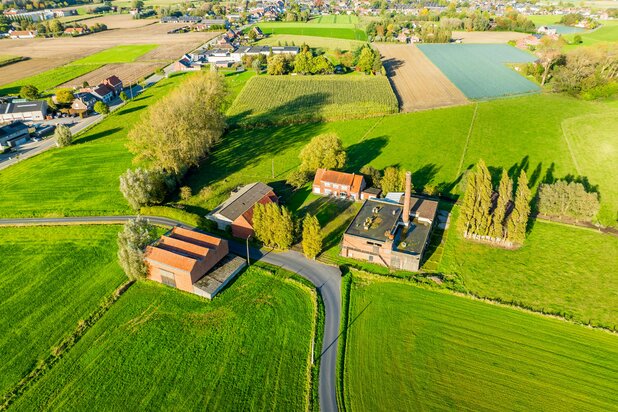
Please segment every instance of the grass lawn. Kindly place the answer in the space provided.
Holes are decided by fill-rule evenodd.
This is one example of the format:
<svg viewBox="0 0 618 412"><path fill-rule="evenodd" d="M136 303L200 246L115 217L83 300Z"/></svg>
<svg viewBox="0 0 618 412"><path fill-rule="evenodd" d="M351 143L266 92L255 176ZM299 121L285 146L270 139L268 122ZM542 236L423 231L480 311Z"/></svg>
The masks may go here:
<svg viewBox="0 0 618 412"><path fill-rule="evenodd" d="M396 97L387 78L383 76L348 75L350 76L330 75L331 76L258 76L249 80L227 112L232 124L247 125L287 124L311 121L326 121L368 117L398 112L398 105Z"/></svg>
<svg viewBox="0 0 618 412"><path fill-rule="evenodd" d="M412 171L414 188L420 189L429 184L442 187L444 192L459 193L458 181L463 171L483 158L498 178L501 167L516 175L522 167L526 169L533 184L538 184L549 175L559 179L577 172L564 132L563 123L587 113L597 113L601 120L589 123L585 131L586 145L571 144L571 149L576 159L591 157L587 153L618 152L618 142L612 137L618 130L611 121L603 121L614 115L618 106L611 103L587 102L560 95L534 95L479 103L474 123L470 128L476 105L471 105L377 118L326 123L317 123L253 130L235 130L225 136L208 160L188 179L195 195L203 189L202 196L195 196L189 203L209 211L229 195L229 191L236 186L260 180L266 183L280 183L299 164L298 153L311 138L319 134L332 131L339 135L348 151L347 171L356 172L366 163L380 169L397 164ZM612 200L617 177L612 156L599 154L594 164L587 169L582 165L593 161L580 160L581 172L588 177L592 185L598 185L603 207L600 220L607 225L616 225L617 200Z"/></svg>
<svg viewBox="0 0 618 412"><path fill-rule="evenodd" d="M286 22L261 22L258 25L263 32L270 35L277 34L288 34L306 36L328 37L353 40L366 41L367 37L366 32L357 28L355 24L329 24L309 22L308 23Z"/></svg>
<svg viewBox="0 0 618 412"><path fill-rule="evenodd" d="M93 54L84 58L72 62L71 65L100 64L125 63L132 62L141 56L158 47L156 44L140 44L138 45L126 45L116 46Z"/></svg>
<svg viewBox="0 0 618 412"><path fill-rule="evenodd" d="M327 24L359 24L359 17L352 15L323 15L311 20L310 23Z"/></svg>
<svg viewBox="0 0 618 412"><path fill-rule="evenodd" d="M64 66L57 67L29 77L4 85L0 87L0 95L18 94L21 87L25 85L35 85L41 92L49 90L59 85L95 70L106 64L131 62L144 54L157 47L157 45L125 45L113 47L72 62Z"/></svg>
<svg viewBox="0 0 618 412"><path fill-rule="evenodd" d="M106 296L110 294L127 279L116 261L116 239L119 228L115 226L59 226L53 227L28 227L0 228L0 398L34 367L38 360L45 358L61 339L73 332L80 320L84 319L94 311Z"/></svg>
<svg viewBox="0 0 618 412"><path fill-rule="evenodd" d="M0 216L88 215L97 215L130 213L129 207L119 190L119 176L129 168L133 167L132 160L133 156L125 147L127 135L133 124L137 122L147 107L164 96L181 81L182 75L163 80L80 136L73 145L65 148L55 148L15 165L0 172L0 184L4 189L0 206Z"/></svg>
<svg viewBox="0 0 618 412"><path fill-rule="evenodd" d="M464 240L457 231L455 221L459 211L456 207L438 272L460 275L467 290L477 295L509 302L515 302L535 310L566 315L577 321L618 329L618 276L618 259L618 238L586 229L540 221L536 221L523 247L514 251L506 250Z"/></svg>
<svg viewBox="0 0 618 412"><path fill-rule="evenodd" d="M253 266L245 272L227 289L211 302L152 282L139 282L130 288L60 362L13 405L15 410L59 409L64 410L251 410L306 410L309 392L309 356L314 318L314 299L304 286Z"/></svg>
<svg viewBox="0 0 618 412"><path fill-rule="evenodd" d="M320 48L330 50L338 49L345 50L352 50L364 44L364 42L355 40L338 39L323 37L309 36L305 36L289 34L276 34L267 37L259 41L258 44L274 46L287 44L299 46L306 44L314 48Z"/></svg>
<svg viewBox="0 0 618 412"><path fill-rule="evenodd" d="M618 379L618 337L608 333L452 295L422 289L399 282L373 278L355 278L351 293L344 377L344 398L347 410L371 411L377 410L554 410L558 404L560 410L613 410L618 402L615 383Z"/></svg>

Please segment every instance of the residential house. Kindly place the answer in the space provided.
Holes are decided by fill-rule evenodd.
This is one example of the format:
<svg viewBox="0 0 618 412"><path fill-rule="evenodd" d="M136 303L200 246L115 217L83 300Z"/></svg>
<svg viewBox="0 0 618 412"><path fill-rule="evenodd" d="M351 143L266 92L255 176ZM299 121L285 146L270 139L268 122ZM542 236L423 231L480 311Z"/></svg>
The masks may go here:
<svg viewBox="0 0 618 412"><path fill-rule="evenodd" d="M122 92L123 88L123 83L117 76L113 75L103 80L102 84L103 84L113 89L115 96L117 96Z"/></svg>
<svg viewBox="0 0 618 412"><path fill-rule="evenodd" d="M0 149L4 149L8 147L16 147L24 143L30 138L29 129L27 125L20 121L17 121L0 127Z"/></svg>
<svg viewBox="0 0 618 412"><path fill-rule="evenodd" d="M230 255L228 241L202 233L178 227L174 227L171 231L159 238L153 245L147 246L144 257L148 267L148 278L154 281L211 299L231 280L236 276L245 265L245 260L235 255Z"/></svg>
<svg viewBox="0 0 618 412"><path fill-rule="evenodd" d="M23 120L27 121L40 120L44 120L47 114L48 106L46 101L42 100L40 101L12 102L0 104L0 122L8 122L16 120Z"/></svg>
<svg viewBox="0 0 618 412"><path fill-rule="evenodd" d="M316 172L313 184L312 193L321 195L337 197L342 199L361 200L361 193L366 186L366 183L363 175L351 173L347 173L319 168Z"/></svg>
<svg viewBox="0 0 618 412"><path fill-rule="evenodd" d="M198 16L193 16L186 15L182 16L165 16L161 18L160 22L163 23L185 23L194 24L202 22L202 18Z"/></svg>
<svg viewBox="0 0 618 412"><path fill-rule="evenodd" d="M69 27L64 30L64 34L68 35L77 36L82 35L88 33L88 30L82 27Z"/></svg>
<svg viewBox="0 0 618 412"><path fill-rule="evenodd" d="M95 104L97 100L95 96L90 93L86 92L79 92L74 94L74 99L71 105L70 112L72 114L77 114L81 116L85 115L87 113L93 109Z"/></svg>
<svg viewBox="0 0 618 412"><path fill-rule="evenodd" d="M275 46L273 47L272 48L272 53L275 54L285 54L296 55L300 52L300 48L295 46Z"/></svg>
<svg viewBox="0 0 618 412"><path fill-rule="evenodd" d="M107 104L114 98L114 89L104 84L100 84L90 90L92 94L98 99Z"/></svg>
<svg viewBox="0 0 618 412"><path fill-rule="evenodd" d="M375 198L366 200L357 214L344 233L341 246L341 256L370 262L396 270L419 271L423 259L423 255L429 242L433 225L437 214L438 202L411 195L411 173L406 172L406 190L403 196L403 203L393 201L389 199L379 199Z"/></svg>
<svg viewBox="0 0 618 412"><path fill-rule="evenodd" d="M219 229L226 230L231 226L232 235L236 237L246 239L254 234L253 225L253 210L256 204L278 203L278 199L272 188L265 184L260 182L256 182L247 185L232 193L229 199L217 207L206 217L211 220L217 223Z"/></svg>
<svg viewBox="0 0 618 412"><path fill-rule="evenodd" d="M261 39L264 37L264 33L262 31L258 26L254 26L251 30L255 35L257 39Z"/></svg>
<svg viewBox="0 0 618 412"><path fill-rule="evenodd" d="M35 29L35 31L29 30L9 30L9 37L12 39L22 39L35 38L38 33Z"/></svg>
<svg viewBox="0 0 618 412"><path fill-rule="evenodd" d="M555 28L551 28L547 26L542 26L537 29L537 33L540 34L554 35L557 34L557 29Z"/></svg>
<svg viewBox="0 0 618 412"><path fill-rule="evenodd" d="M177 72L180 71L197 71L201 70L201 65L199 62L195 62L187 55L186 55L174 63L173 70Z"/></svg>
<svg viewBox="0 0 618 412"><path fill-rule="evenodd" d="M204 25L206 29L209 29L213 27L213 26L218 27L229 28L229 23L226 19L222 18L217 18L213 19L203 19L201 22L202 25Z"/></svg>

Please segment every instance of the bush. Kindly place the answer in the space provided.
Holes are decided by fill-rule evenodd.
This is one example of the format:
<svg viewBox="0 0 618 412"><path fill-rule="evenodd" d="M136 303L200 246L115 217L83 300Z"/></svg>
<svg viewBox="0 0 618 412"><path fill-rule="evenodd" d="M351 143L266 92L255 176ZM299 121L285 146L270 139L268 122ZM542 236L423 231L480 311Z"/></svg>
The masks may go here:
<svg viewBox="0 0 618 412"><path fill-rule="evenodd" d="M191 188L187 186L184 186L180 188L180 197L183 201L187 201L188 200L192 197L192 192Z"/></svg>
<svg viewBox="0 0 618 412"><path fill-rule="evenodd" d="M574 182L559 181L552 184L544 184L540 185L538 195L538 206L539 212L547 216L564 217L570 217L579 220L591 221L599 211L600 205L598 194L587 192L583 184Z"/></svg>

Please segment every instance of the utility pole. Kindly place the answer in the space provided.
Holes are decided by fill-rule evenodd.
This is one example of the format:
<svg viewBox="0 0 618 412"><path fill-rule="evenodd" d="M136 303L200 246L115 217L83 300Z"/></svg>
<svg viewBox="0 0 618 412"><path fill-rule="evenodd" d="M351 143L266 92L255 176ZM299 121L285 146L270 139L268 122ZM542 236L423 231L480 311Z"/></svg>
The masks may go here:
<svg viewBox="0 0 618 412"><path fill-rule="evenodd" d="M250 266L250 261L249 244L249 240L251 236L248 236L246 240L247 259L247 265Z"/></svg>

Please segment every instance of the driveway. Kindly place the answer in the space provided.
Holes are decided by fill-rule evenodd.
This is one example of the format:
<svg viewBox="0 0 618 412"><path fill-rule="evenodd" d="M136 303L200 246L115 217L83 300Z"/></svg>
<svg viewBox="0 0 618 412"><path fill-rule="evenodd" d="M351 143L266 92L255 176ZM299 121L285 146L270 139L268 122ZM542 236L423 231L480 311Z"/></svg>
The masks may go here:
<svg viewBox="0 0 618 412"><path fill-rule="evenodd" d="M309 280L321 293L325 309L325 320L323 346L320 356L319 393L320 410L326 412L338 412L336 390L336 374L338 342L341 314L341 273L338 268L326 265L306 258L300 253L291 251L276 253L249 247L250 258L289 270ZM121 224L136 216L94 216L90 217L34 218L0 219L0 226L49 225L88 224ZM155 224L171 226L180 226L191 229L195 228L171 219L152 216L143 216ZM247 253L246 245L232 240L230 246L231 251L245 257Z"/></svg>

